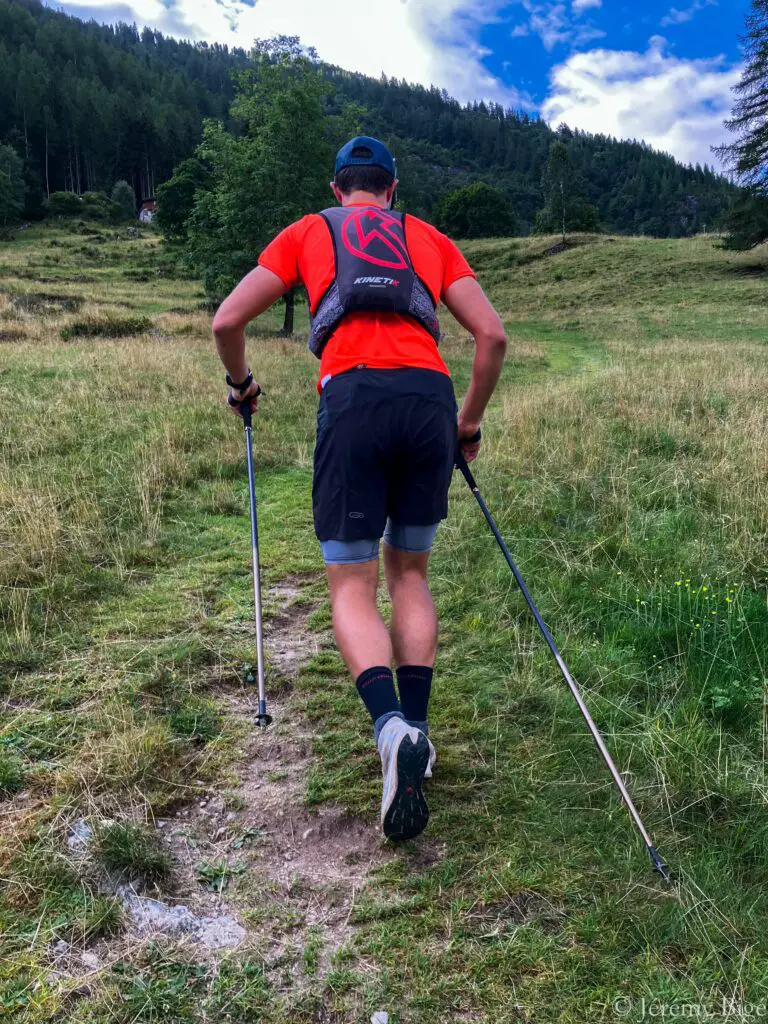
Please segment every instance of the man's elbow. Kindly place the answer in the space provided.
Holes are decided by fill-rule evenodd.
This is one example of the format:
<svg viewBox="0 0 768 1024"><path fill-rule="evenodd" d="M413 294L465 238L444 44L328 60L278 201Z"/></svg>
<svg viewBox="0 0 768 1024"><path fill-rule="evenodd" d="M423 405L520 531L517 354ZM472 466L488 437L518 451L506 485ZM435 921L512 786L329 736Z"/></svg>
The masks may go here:
<svg viewBox="0 0 768 1024"><path fill-rule="evenodd" d="M502 324L489 326L480 336L476 337L476 342L496 354L503 354L506 352L508 341L506 333Z"/></svg>
<svg viewBox="0 0 768 1024"><path fill-rule="evenodd" d="M506 353L508 345L508 339L506 333L502 327L499 332L493 335L492 342L494 349L503 354Z"/></svg>

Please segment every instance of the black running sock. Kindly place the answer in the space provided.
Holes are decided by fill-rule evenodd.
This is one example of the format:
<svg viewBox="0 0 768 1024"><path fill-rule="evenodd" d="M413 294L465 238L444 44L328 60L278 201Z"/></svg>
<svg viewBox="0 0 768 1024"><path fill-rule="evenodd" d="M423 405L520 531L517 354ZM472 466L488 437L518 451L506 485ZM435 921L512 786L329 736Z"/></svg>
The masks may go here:
<svg viewBox="0 0 768 1024"><path fill-rule="evenodd" d="M424 666L401 666L397 671L397 675L402 713L407 722L421 729L426 725L433 674L434 669Z"/></svg>
<svg viewBox="0 0 768 1024"><path fill-rule="evenodd" d="M384 715L400 714L400 709L395 689L393 673L389 667L381 666L371 668L363 672L356 681L356 686L359 694L371 716L374 724Z"/></svg>

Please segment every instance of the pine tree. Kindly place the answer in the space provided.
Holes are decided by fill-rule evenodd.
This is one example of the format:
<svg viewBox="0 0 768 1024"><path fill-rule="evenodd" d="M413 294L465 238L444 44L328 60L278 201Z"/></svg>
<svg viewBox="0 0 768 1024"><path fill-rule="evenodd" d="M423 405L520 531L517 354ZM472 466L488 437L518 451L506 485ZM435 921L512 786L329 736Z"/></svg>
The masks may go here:
<svg viewBox="0 0 768 1024"><path fill-rule="evenodd" d="M737 99L732 118L726 122L726 127L737 136L733 143L719 148L718 154L728 162L742 184L768 194L768 0L752 0L752 8L746 22L747 32L745 39L745 69L739 83L735 88Z"/></svg>
<svg viewBox="0 0 768 1024"><path fill-rule="evenodd" d="M733 249L748 249L768 238L768 0L752 0L752 7L746 23L747 31L745 39L745 70L735 90L737 98L732 117L725 125L737 137L733 143L720 147L716 152L730 166L740 183L745 186L745 192L735 200L725 220L728 235L724 246Z"/></svg>
<svg viewBox="0 0 768 1024"><path fill-rule="evenodd" d="M24 206L25 188L23 173L23 162L16 152L12 147L0 144L0 229L6 229L18 222Z"/></svg>
<svg viewBox="0 0 768 1024"><path fill-rule="evenodd" d="M253 67L245 50L176 40L150 30L138 32L134 25L85 23L36 0L0 0L0 139L23 157L26 187L25 219L43 215L43 199L65 191L79 194L109 190L116 179L128 181L138 198L151 194L200 143L204 121L215 120L236 133L235 117L229 113L236 91L237 72ZM322 102L329 117L356 103L362 132L382 138L396 152L401 170L400 203L413 214L430 218L441 195L480 181L502 191L513 204L520 232L529 232L541 202L541 182L554 132L543 122L493 104L461 104L444 91L385 78L375 79L316 62L317 73L335 91ZM672 234L692 232L716 223L736 191L727 179L707 169L686 168L646 145L573 130L564 135L570 160L583 181L586 200L597 208L602 221L611 231ZM297 57L307 54L294 40L277 39L260 47L273 64L282 47ZM656 187L663 173L670 179L670 196L693 196L696 204L671 201L664 205Z"/></svg>

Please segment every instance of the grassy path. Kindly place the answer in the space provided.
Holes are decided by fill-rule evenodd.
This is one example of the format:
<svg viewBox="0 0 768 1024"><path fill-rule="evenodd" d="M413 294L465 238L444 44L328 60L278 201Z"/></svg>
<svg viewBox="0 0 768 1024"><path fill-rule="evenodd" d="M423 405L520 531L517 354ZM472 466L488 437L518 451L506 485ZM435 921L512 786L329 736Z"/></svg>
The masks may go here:
<svg viewBox="0 0 768 1024"><path fill-rule="evenodd" d="M298 345L262 335L252 341L268 396L257 434L258 483L277 729L263 737L252 733L242 664L252 656L242 433L226 412L197 282L178 280L155 242L35 229L0 253L0 416L0 543L1 677L0 1014L23 1021L164 1021L365 1022L380 1008L395 1022L640 1021L651 1007L700 1006L723 1016L722 998L759 1005L765 993L766 834L763 695L768 640L766 408L764 258L726 256L705 239L676 242L599 239L547 260L537 240L474 243L468 252L508 323L514 345L478 472L484 492L631 785L643 815L678 875L671 890L660 885L467 489L455 481L451 518L440 533L432 572L444 630L432 726L439 754L428 834L400 851L382 847L374 833L379 781L366 718L328 637L329 613L310 516L314 360ZM246 938L217 952L193 936L141 935L117 888L127 884L204 917L231 916ZM471 347L458 335L446 344L459 392L468 381ZM62 341L60 331L80 323L99 334ZM76 839L81 821L94 832L83 850Z"/></svg>

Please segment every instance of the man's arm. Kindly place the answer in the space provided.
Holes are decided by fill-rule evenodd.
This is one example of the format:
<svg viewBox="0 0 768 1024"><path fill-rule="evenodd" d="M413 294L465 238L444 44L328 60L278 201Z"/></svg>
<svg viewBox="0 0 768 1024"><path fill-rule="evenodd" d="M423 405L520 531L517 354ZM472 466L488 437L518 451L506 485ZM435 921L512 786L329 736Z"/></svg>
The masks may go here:
<svg viewBox="0 0 768 1024"><path fill-rule="evenodd" d="M458 422L460 442L472 436L479 430L488 403L499 379L507 347L507 339L502 321L476 280L470 277L463 277L456 281L446 290L443 301L460 324L474 336L476 348L471 383L460 412ZM472 461L479 452L480 444L461 444L462 451L467 461Z"/></svg>
<svg viewBox="0 0 768 1024"><path fill-rule="evenodd" d="M243 382L248 376L248 366L245 353L245 329L247 324L266 310L288 290L280 277L260 265L249 273L236 287L219 308L214 318L213 329L218 353L231 379L237 382ZM242 393L233 391L234 398L239 401L257 393L258 386L255 382Z"/></svg>

